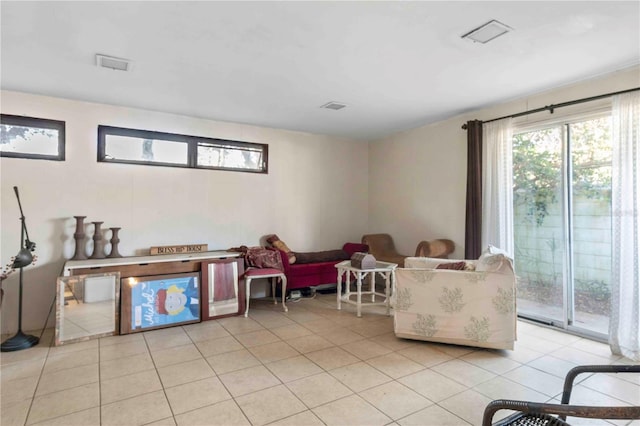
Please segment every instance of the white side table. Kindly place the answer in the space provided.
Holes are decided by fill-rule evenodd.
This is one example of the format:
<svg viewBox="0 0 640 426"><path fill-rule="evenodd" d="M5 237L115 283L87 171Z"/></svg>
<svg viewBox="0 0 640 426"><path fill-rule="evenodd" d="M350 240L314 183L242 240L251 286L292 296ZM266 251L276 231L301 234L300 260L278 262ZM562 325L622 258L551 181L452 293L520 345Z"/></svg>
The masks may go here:
<svg viewBox="0 0 640 426"><path fill-rule="evenodd" d="M375 268L369 269L361 269L351 266L351 260L346 260L335 265L337 269L337 309L341 311L341 304L342 302L356 305L357 317L361 317L361 308L363 304L362 295L371 295L371 302L364 302L365 305L385 305L387 315L390 315L390 289L394 287L395 283L395 270L398 264L378 261ZM380 293L375 291L375 277L377 273L385 279L385 293ZM350 292L351 276L352 272L356 279L356 301L351 300L352 293ZM362 291L362 286L363 280L368 277L369 281L369 291ZM345 294L342 296L342 279L346 273L346 285ZM376 302L375 297L377 296L386 298L381 302Z"/></svg>

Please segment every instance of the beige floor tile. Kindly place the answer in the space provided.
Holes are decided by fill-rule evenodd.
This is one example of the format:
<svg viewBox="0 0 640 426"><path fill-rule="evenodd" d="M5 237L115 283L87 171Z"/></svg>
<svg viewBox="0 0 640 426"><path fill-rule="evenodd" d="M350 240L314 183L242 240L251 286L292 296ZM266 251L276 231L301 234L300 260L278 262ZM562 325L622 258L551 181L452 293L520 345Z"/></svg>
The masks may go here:
<svg viewBox="0 0 640 426"><path fill-rule="evenodd" d="M100 362L103 362L116 359L124 358L136 355L148 353L147 343L144 340L137 339L120 343L111 344L107 346L100 346Z"/></svg>
<svg viewBox="0 0 640 426"><path fill-rule="evenodd" d="M320 335L327 340L337 345L341 345L358 341L366 340L366 337L353 331L346 328L334 328L333 330L319 334Z"/></svg>
<svg viewBox="0 0 640 426"><path fill-rule="evenodd" d="M147 370L145 371L136 373L107 380L102 380L100 388L101 390L101 401L102 405L129 398L151 392L161 390L162 386L156 370Z"/></svg>
<svg viewBox="0 0 640 426"><path fill-rule="evenodd" d="M316 408L312 410L325 424L330 426L334 425L367 426L385 425L391 422L392 420L356 394L347 397L334 401Z"/></svg>
<svg viewBox="0 0 640 426"><path fill-rule="evenodd" d="M170 348L154 351L152 353L153 360L157 368L188 361L190 361L202 358L202 356L200 352L194 344L187 344L187 345L171 347Z"/></svg>
<svg viewBox="0 0 640 426"><path fill-rule="evenodd" d="M589 353L573 347L568 346L552 352L549 354L563 360L580 365L600 365L613 363L620 357L612 354L605 357Z"/></svg>
<svg viewBox="0 0 640 426"><path fill-rule="evenodd" d="M398 351L398 353L426 367L431 367L454 359L453 357L433 348L427 342L419 342L419 344Z"/></svg>
<svg viewBox="0 0 640 426"><path fill-rule="evenodd" d="M306 353L320 350L334 346L334 344L320 336L316 335L312 335L308 336L304 336L288 340L287 341L288 344L301 353Z"/></svg>
<svg viewBox="0 0 640 426"><path fill-rule="evenodd" d="M517 344L537 351L546 354L562 348L564 344L552 341L538 336L524 334L518 337Z"/></svg>
<svg viewBox="0 0 640 426"><path fill-rule="evenodd" d="M361 363L352 364L332 370L329 373L356 393L393 380L390 377L380 372L364 362L359 362Z"/></svg>
<svg viewBox="0 0 640 426"><path fill-rule="evenodd" d="M562 345L569 345L576 342L581 339L580 337L566 333L546 327L539 326L530 330L529 334L542 338L547 341L550 341L558 343Z"/></svg>
<svg viewBox="0 0 640 426"><path fill-rule="evenodd" d="M360 362L358 358L341 348L336 346L317 351L306 353L305 356L324 369L329 370Z"/></svg>
<svg viewBox="0 0 640 426"><path fill-rule="evenodd" d="M132 398L123 400L102 406L101 411L102 425L107 426L111 425L116 426L128 425L129 426L146 424L170 417L172 414L167 400L163 391L148 393Z"/></svg>
<svg viewBox="0 0 640 426"><path fill-rule="evenodd" d="M143 333L134 333L126 335L118 335L103 337L99 339L99 343L100 347L104 347L113 345L117 344L121 344L135 342L137 341L144 342Z"/></svg>
<svg viewBox="0 0 640 426"><path fill-rule="evenodd" d="M286 384L287 387L301 400L309 407L313 408L321 405L349 395L353 393L350 389L345 386L335 378L326 372L312 376L303 378Z"/></svg>
<svg viewBox="0 0 640 426"><path fill-rule="evenodd" d="M300 379L301 378L317 374L323 371L320 367L302 355L299 356L278 361L264 365L284 383Z"/></svg>
<svg viewBox="0 0 640 426"><path fill-rule="evenodd" d="M324 424L312 411L308 410L288 417L270 424L270 426L324 426Z"/></svg>
<svg viewBox="0 0 640 426"><path fill-rule="evenodd" d="M342 345L340 347L349 352L360 359L365 360L384 355L392 352L392 350L386 347L374 342L370 340L361 340L359 341L353 342Z"/></svg>
<svg viewBox="0 0 640 426"><path fill-rule="evenodd" d="M227 331L233 335L237 335L249 332L251 332L265 329L264 327L254 320L250 318L246 318L243 316L237 316L235 317L230 317L217 320L217 322L223 326Z"/></svg>
<svg viewBox="0 0 640 426"><path fill-rule="evenodd" d="M282 419L289 416L306 410L307 409L285 386L281 385L266 389L236 398L237 403L249 420L253 426L258 426Z"/></svg>
<svg viewBox="0 0 640 426"><path fill-rule="evenodd" d="M174 425L215 424L250 424L235 400L252 401L253 407L260 407L270 398L277 400L274 410L256 408L253 418L258 425L277 417L273 424L324 424L316 411L331 413L324 421L344 425L363 407L371 407L352 423L377 424L366 415L379 411L389 417L387 425L461 425L480 421L470 417L472 411L481 409L487 400L504 398L537 401L557 400L565 373L578 362L633 364L629 361L610 356L607 345L549 330L519 321L519 340L514 351L489 350L395 338L392 318L368 311L361 319L356 317L352 305L344 311L336 311L335 295L318 295L313 299L303 299L289 308L293 316L285 315L269 300L252 302L251 318L234 317L148 332L109 337L51 348L43 343L27 351L4 353L0 356L0 424L23 425L40 418L44 424L98 424L94 417L100 414L100 390L103 386L103 423ZM580 375L571 402L628 404L640 396L640 379L635 375ZM156 363L165 385L164 393L158 384L158 377L151 379L151 392L129 398L129 390L144 388L145 377L156 373ZM276 341L246 349L231 333L241 336L262 331L242 338L246 343L256 336L275 336ZM301 407L299 413L285 414L290 407L276 405L292 398ZM354 403L349 414L341 414L339 401L346 398ZM79 385L94 375L97 366L102 384ZM637 426L626 421L611 421L605 424L617 426ZM39 392L31 411L31 418L26 419L34 392ZM127 412L127 406L135 407L144 413ZM603 424L579 420L577 424ZM109 404L110 398L127 398ZM353 352L368 359L363 363ZM340 345L351 345L351 353ZM53 334L48 332L49 345Z"/></svg>
<svg viewBox="0 0 640 426"><path fill-rule="evenodd" d="M290 311L287 315L288 318L298 323L305 324L303 323L315 321L322 319L320 315L307 311L296 311L295 308L290 310Z"/></svg>
<svg viewBox="0 0 640 426"><path fill-rule="evenodd" d="M214 377L189 383L165 389L165 392L174 415L180 414L220 402L231 398L231 396L217 377Z"/></svg>
<svg viewBox="0 0 640 426"><path fill-rule="evenodd" d="M372 322L367 322L354 326L349 327L349 330L354 332L367 338L371 338L388 333L393 332L393 324L390 324L385 321L370 321Z"/></svg>
<svg viewBox="0 0 640 426"><path fill-rule="evenodd" d="M281 339L274 334L268 330L259 330L257 331L250 332L234 336L238 341L247 348L251 348L256 346L263 345L270 343L281 341Z"/></svg>
<svg viewBox="0 0 640 426"><path fill-rule="evenodd" d="M149 423L148 423L144 426L176 426L176 423L174 417L170 417L163 419Z"/></svg>
<svg viewBox="0 0 640 426"><path fill-rule="evenodd" d="M97 364L99 360L99 353L97 347L90 349L74 352L69 352L47 357L43 370L43 374L47 374L66 369L78 367L91 364Z"/></svg>
<svg viewBox="0 0 640 426"><path fill-rule="evenodd" d="M42 395L96 382L99 381L99 364L90 364L85 366L56 371L52 373L42 375L37 387L36 396Z"/></svg>
<svg viewBox="0 0 640 426"><path fill-rule="evenodd" d="M416 346L420 344L421 342L414 340L405 339L397 337L395 333L391 332L376 336L373 340L378 343L394 351L398 351Z"/></svg>
<svg viewBox="0 0 640 426"><path fill-rule="evenodd" d="M528 363L527 365L541 371L551 374L560 378L564 379L568 371L579 364L574 363L560 359L550 355L545 355ZM579 375L577 378L576 383L578 383L588 377L588 375Z"/></svg>
<svg viewBox="0 0 640 426"><path fill-rule="evenodd" d="M522 365L523 364L503 356L504 351L477 351L463 356L458 359L472 364L496 374L503 374Z"/></svg>
<svg viewBox="0 0 640 426"><path fill-rule="evenodd" d="M411 414L419 411L433 404L433 402L422 396L396 381L393 381L367 390L358 394L363 398L392 419L397 420Z"/></svg>
<svg viewBox="0 0 640 426"><path fill-rule="evenodd" d="M194 410L184 414L176 415L175 419L178 426L211 425L240 426L252 426L234 400L228 400L219 403Z"/></svg>
<svg viewBox="0 0 640 426"><path fill-rule="evenodd" d="M496 377L496 375L488 371L467 362L457 359L449 361L433 367L432 370L449 378L459 382L467 387L471 387Z"/></svg>
<svg viewBox="0 0 640 426"><path fill-rule="evenodd" d="M64 353L75 352L92 349L97 349L99 346L99 339L98 339L81 342L76 342L59 346L50 347L49 351L48 356L53 356L58 355Z"/></svg>
<svg viewBox="0 0 640 426"><path fill-rule="evenodd" d="M51 348L47 346L43 345L37 345L31 348L27 351L23 351L3 352L0 358L0 369L4 369L8 365L18 362L34 361L39 360L44 360L48 355Z"/></svg>
<svg viewBox="0 0 640 426"><path fill-rule="evenodd" d="M0 424L3 426L22 426L26 424L27 417L32 402L31 398L26 400L19 401L9 404L3 405L0 411Z"/></svg>
<svg viewBox="0 0 640 426"><path fill-rule="evenodd" d="M0 402L3 408L6 405L33 398L36 391L36 388L39 382L39 376L32 376L30 377L22 378L8 381L2 380L0 387Z"/></svg>
<svg viewBox="0 0 640 426"><path fill-rule="evenodd" d="M485 408L492 400L473 390L468 390L464 392L451 397L443 401L439 402L439 405L468 422L474 425L482 425L482 414Z"/></svg>
<svg viewBox="0 0 640 426"><path fill-rule="evenodd" d="M187 345L193 343L188 334L180 327L173 327L171 328L156 330L144 333L144 336L150 351L153 352L173 347Z"/></svg>
<svg viewBox="0 0 640 426"><path fill-rule="evenodd" d="M183 363L162 367L157 370L163 385L166 388L215 376L214 372L204 358L198 360L190 361Z"/></svg>
<svg viewBox="0 0 640 426"><path fill-rule="evenodd" d="M486 396L491 399L511 399L536 402L548 402L549 396L517 383L500 376L475 386L473 389Z"/></svg>
<svg viewBox="0 0 640 426"><path fill-rule="evenodd" d="M155 367L151 356L148 352L123 358L119 358L106 361L100 363L100 379L105 380L128 375L156 368Z"/></svg>
<svg viewBox="0 0 640 426"><path fill-rule="evenodd" d="M36 397L33 401L27 421L30 424L88 409L100 405L99 388L98 382L90 384Z"/></svg>
<svg viewBox="0 0 640 426"><path fill-rule="evenodd" d="M401 378L398 381L432 401L438 402L464 391L468 388L456 381L430 370L423 370L423 371Z"/></svg>
<svg viewBox="0 0 640 426"><path fill-rule="evenodd" d="M453 358L457 358L475 351L480 349L465 346L451 345L449 344L431 343L431 348L438 350L447 354L453 357Z"/></svg>
<svg viewBox="0 0 640 426"><path fill-rule="evenodd" d="M207 361L217 375L220 375L234 371L262 364L256 357L254 357L246 348L238 351L228 352L212 356L207 358Z"/></svg>
<svg viewBox="0 0 640 426"><path fill-rule="evenodd" d="M608 358L612 356L611 350L609 344L595 341L584 338L582 338L570 344L569 346L601 357ZM612 355L615 357L618 357L616 355Z"/></svg>
<svg viewBox="0 0 640 426"><path fill-rule="evenodd" d="M249 350L253 355L263 363L267 363L293 357L300 355L300 353L284 341L279 341L263 345L251 347Z"/></svg>
<svg viewBox="0 0 640 426"><path fill-rule="evenodd" d="M224 327L215 321L203 321L202 323L190 324L182 327L189 336L193 342L197 342L219 338L229 336L229 332Z"/></svg>
<svg viewBox="0 0 640 426"><path fill-rule="evenodd" d="M338 325L329 319L324 317L319 320L309 321L304 323L304 327L319 335L324 335L342 329Z"/></svg>
<svg viewBox="0 0 640 426"><path fill-rule="evenodd" d="M530 362L545 355L545 354L539 351L532 349L530 349L516 342L513 351L505 351L502 355L505 357L520 363L525 364Z"/></svg>
<svg viewBox="0 0 640 426"><path fill-rule="evenodd" d="M591 388L582 385L578 385L573 387L571 394L570 403L578 405L601 406L623 406L638 405L620 399L606 393L608 389L602 389L601 391L597 391ZM638 394L640 395L640 390L638 390ZM558 404L560 399L558 398Z"/></svg>
<svg viewBox="0 0 640 426"><path fill-rule="evenodd" d="M288 326L296 325L296 322L290 319L279 313L270 312L266 315L264 315L257 317L252 313L255 312L250 310L249 316L265 328L270 329ZM281 299L279 297L279 304Z"/></svg>
<svg viewBox="0 0 640 426"><path fill-rule="evenodd" d="M580 384L588 388L611 396L612 397L633 405L640 406L640 388L632 383L615 377L601 374L594 374Z"/></svg>
<svg viewBox="0 0 640 426"><path fill-rule="evenodd" d="M397 353L392 353L367 360L367 363L389 376L395 379L423 370L425 367Z"/></svg>
<svg viewBox="0 0 640 426"><path fill-rule="evenodd" d="M218 376L230 393L235 397L254 392L281 384L280 380L267 369L263 366L256 366Z"/></svg>
<svg viewBox="0 0 640 426"><path fill-rule="evenodd" d="M18 361L8 364L0 366L0 383L3 384L10 381L30 377L39 377L41 374L47 358L38 358L19 362ZM15 352L19 354L19 351Z"/></svg>
<svg viewBox="0 0 640 426"><path fill-rule="evenodd" d="M563 386L563 380L555 376L535 369L526 365L510 371L503 375L503 377L535 390L549 396L555 396L562 392Z"/></svg>
<svg viewBox="0 0 640 426"><path fill-rule="evenodd" d="M313 334L312 331L298 324L294 324L275 328L271 328L271 332L278 336L280 339L285 340L293 339L293 338L305 336Z"/></svg>
<svg viewBox="0 0 640 426"><path fill-rule="evenodd" d="M399 420L398 423L403 426L466 426L470 424L459 417L439 406L434 405Z"/></svg>
<svg viewBox="0 0 640 426"><path fill-rule="evenodd" d="M196 342L196 345L198 349L204 357L207 357L227 352L235 351L243 349L245 347L232 336L225 337L202 341Z"/></svg>
<svg viewBox="0 0 640 426"><path fill-rule="evenodd" d="M40 426L91 426L100 424L100 407L95 407L90 409L81 411L44 421L36 424Z"/></svg>

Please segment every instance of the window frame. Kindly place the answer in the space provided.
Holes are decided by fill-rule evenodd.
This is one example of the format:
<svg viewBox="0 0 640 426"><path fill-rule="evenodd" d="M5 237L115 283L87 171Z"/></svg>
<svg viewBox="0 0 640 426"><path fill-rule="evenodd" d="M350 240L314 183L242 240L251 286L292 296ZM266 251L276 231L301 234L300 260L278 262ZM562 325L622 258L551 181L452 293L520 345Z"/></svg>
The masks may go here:
<svg viewBox="0 0 640 426"><path fill-rule="evenodd" d="M195 169L229 171L268 174L268 144L257 143L187 135L155 131L126 128L104 125L98 125L98 138L97 161L108 163L185 168ZM110 135L183 143L187 145L187 161L182 164L133 160L113 159L107 158L106 154L107 136ZM200 144L207 144L224 145L241 149L251 148L260 150L262 154L262 167L258 170L254 169L198 165L197 151Z"/></svg>
<svg viewBox="0 0 640 426"><path fill-rule="evenodd" d="M33 159L56 161L65 161L65 155L66 147L65 143L66 137L66 122L64 121L40 118L7 114L0 114L0 125L7 125L36 128L41 129L50 129L58 131L57 151L57 155L45 154L24 153L20 152L11 152L0 150L0 157L14 158Z"/></svg>

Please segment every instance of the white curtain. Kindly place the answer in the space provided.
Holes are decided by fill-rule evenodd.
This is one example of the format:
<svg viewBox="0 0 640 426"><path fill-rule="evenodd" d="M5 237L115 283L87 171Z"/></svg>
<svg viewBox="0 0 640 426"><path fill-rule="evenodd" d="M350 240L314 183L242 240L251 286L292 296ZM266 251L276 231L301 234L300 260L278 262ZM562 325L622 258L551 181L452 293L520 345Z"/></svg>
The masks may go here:
<svg viewBox="0 0 640 426"><path fill-rule="evenodd" d="M612 284L609 338L612 352L640 362L640 92L636 92L613 96L612 123L613 148L612 175Z"/></svg>
<svg viewBox="0 0 640 426"><path fill-rule="evenodd" d="M512 257L514 256L513 215L513 179L512 156L512 138L513 134L511 118L483 124L483 147L482 160L483 164L482 203L482 231L481 238L483 250L488 245L493 245L505 251Z"/></svg>

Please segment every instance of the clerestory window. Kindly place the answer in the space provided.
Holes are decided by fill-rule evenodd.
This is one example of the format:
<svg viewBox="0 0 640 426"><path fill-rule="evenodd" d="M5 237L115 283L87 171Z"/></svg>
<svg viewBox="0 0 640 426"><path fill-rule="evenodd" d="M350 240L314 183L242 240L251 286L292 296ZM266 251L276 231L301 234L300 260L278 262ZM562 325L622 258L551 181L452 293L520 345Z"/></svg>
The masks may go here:
<svg viewBox="0 0 640 426"><path fill-rule="evenodd" d="M268 173L268 144L263 144L150 131L99 125L98 130L98 162L104 162L194 168L262 173Z"/></svg>
<svg viewBox="0 0 640 426"><path fill-rule="evenodd" d="M5 157L52 160L59 161L65 161L65 122L54 120L21 116L2 114L0 118L0 156Z"/></svg>

